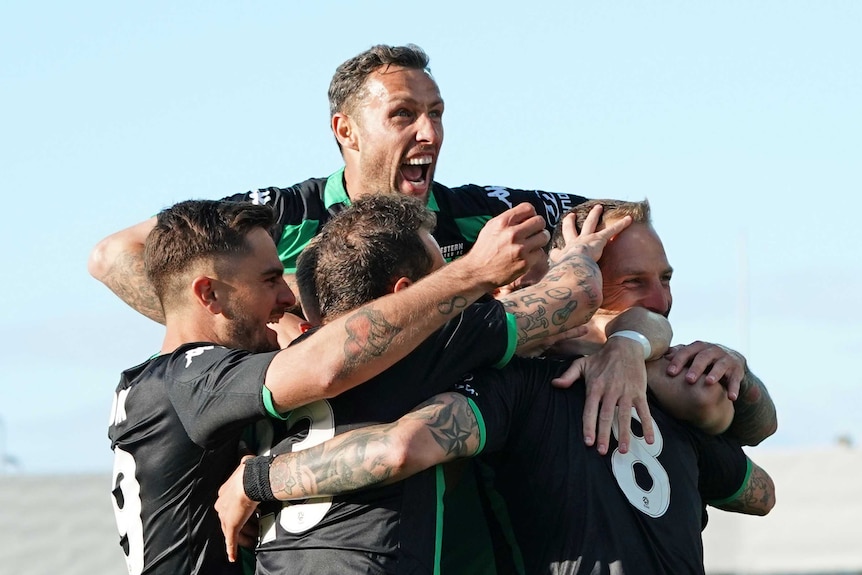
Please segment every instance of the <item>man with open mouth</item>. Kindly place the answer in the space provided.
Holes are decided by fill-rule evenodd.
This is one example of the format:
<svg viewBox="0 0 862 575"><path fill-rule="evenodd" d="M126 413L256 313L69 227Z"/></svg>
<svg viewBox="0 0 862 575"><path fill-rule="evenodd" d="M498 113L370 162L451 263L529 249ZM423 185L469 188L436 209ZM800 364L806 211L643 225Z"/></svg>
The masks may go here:
<svg viewBox="0 0 862 575"><path fill-rule="evenodd" d="M273 233L289 284L294 287L293 277L297 256L330 218L355 200L365 195L393 191L423 199L436 214L438 223L434 235L446 259L450 261L466 253L472 246L480 229L492 217L519 203L529 202L544 219L549 231L568 209L586 200L579 195L510 189L505 187L468 185L450 188L433 180L443 140L444 101L428 67L429 59L423 50L415 45L399 46L376 45L346 61L337 68L329 88L331 127L346 165L326 178L313 178L286 188L270 187L231 196L227 199L271 206L276 212L276 228ZM140 268L143 244L156 219L152 218L104 238L93 250L89 263L89 272L135 309L154 320L164 323L162 311Z"/></svg>

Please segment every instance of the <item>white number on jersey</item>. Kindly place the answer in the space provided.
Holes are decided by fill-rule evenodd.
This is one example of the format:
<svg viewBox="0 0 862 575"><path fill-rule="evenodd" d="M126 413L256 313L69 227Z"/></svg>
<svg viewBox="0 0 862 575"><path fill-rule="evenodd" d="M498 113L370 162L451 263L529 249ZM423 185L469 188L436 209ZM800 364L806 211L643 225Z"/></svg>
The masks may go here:
<svg viewBox="0 0 862 575"><path fill-rule="evenodd" d="M636 509L649 516L655 518L662 516L667 510L670 502L671 491L668 474L657 458L663 448L663 438L658 427L654 422L655 441L652 445L648 444L643 437L638 437L632 432L629 451L622 455L617 447L612 454L612 470L619 486L630 502ZM636 472L639 468L648 473L651 483L649 487L640 486L636 478ZM615 438L619 441L619 424L615 417L611 428ZM632 417L640 422L636 410L632 407Z"/></svg>
<svg viewBox="0 0 862 575"><path fill-rule="evenodd" d="M140 486L135 476L136 466L135 460L131 454L119 448L115 448L112 491L113 495L112 500L116 522L120 536L126 540L124 547L129 575L141 575L143 568L144 556L143 529L142 525L141 512Z"/></svg>
<svg viewBox="0 0 862 575"><path fill-rule="evenodd" d="M305 418L310 423L307 437L292 446L292 451L300 451L317 445L335 436L334 414L328 401L320 400L292 411L286 422L288 429ZM322 497L308 500L304 503L284 503L277 519L282 528L291 533L301 533L317 525L324 517L332 505L332 497ZM261 517L261 544L275 539L274 521L271 515ZM271 448L263 443L265 437L261 437L260 453L268 454ZM272 442L272 436L270 432L268 439Z"/></svg>

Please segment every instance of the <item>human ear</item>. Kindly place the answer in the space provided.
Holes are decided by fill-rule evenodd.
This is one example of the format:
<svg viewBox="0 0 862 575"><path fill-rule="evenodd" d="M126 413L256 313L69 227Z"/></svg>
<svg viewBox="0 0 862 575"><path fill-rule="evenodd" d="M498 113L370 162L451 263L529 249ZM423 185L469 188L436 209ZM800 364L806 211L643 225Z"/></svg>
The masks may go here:
<svg viewBox="0 0 862 575"><path fill-rule="evenodd" d="M333 115L331 122L331 126L334 134L342 149L350 149L358 152L358 143L357 132L355 128L353 119L349 116L340 112Z"/></svg>
<svg viewBox="0 0 862 575"><path fill-rule="evenodd" d="M396 293L401 290L406 288L413 284L412 280L406 277L401 277L394 284L392 289L392 293Z"/></svg>
<svg viewBox="0 0 862 575"><path fill-rule="evenodd" d="M198 276L192 282L192 288L194 292L196 301L205 308L212 314L218 314L222 312L221 303L217 295L216 282L218 281L206 276Z"/></svg>

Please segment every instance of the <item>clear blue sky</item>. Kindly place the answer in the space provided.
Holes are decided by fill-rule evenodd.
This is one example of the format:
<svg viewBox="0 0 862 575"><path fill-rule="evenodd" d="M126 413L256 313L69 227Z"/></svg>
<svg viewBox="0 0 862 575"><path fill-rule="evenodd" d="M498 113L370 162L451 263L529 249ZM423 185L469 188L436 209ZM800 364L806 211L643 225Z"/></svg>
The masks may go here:
<svg viewBox="0 0 862 575"><path fill-rule="evenodd" d="M0 185L8 206L0 234L3 243L0 335L0 448L27 472L110 470L111 455L106 434L111 396L121 370L144 360L160 346L161 329L128 309L86 273L87 252L102 237L186 198L216 198L257 187L286 185L333 172L341 162L328 127L327 86L335 66L374 43L416 43L426 49L446 103L446 136L437 177L446 184L472 183L576 192L591 197L648 198L675 271L674 342L716 341L743 351L771 390L779 409L781 429L766 446L809 446L831 443L838 434L856 435L856 406L862 404L862 311L862 237L855 210L862 185L862 2L851 1L773 2L499 2L182 2L6 2L0 8Z"/></svg>

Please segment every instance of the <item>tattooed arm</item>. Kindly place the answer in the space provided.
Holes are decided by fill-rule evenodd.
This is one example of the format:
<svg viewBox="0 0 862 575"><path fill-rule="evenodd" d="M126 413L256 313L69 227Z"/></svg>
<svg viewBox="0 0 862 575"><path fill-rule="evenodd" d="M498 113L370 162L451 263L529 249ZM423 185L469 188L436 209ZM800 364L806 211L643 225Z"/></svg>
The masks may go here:
<svg viewBox="0 0 862 575"><path fill-rule="evenodd" d="M115 233L101 240L91 252L88 262L88 270L91 276L103 283L114 293L135 310L158 323L165 324L164 311L144 271L143 254L146 237L156 224L156 218L151 218L145 221Z"/></svg>
<svg viewBox="0 0 862 575"><path fill-rule="evenodd" d="M775 488L772 478L754 462L750 462L751 471L745 484L734 498L720 503L713 503L714 506L725 511L755 515L766 515L775 506Z"/></svg>
<svg viewBox="0 0 862 575"><path fill-rule="evenodd" d="M350 431L306 450L278 455L270 460L267 471L266 456L251 461L247 474L245 460L219 490L219 497L215 505L225 537L229 560L235 560L237 539L241 528L254 511L258 502L247 497L244 476L249 476L254 483L268 482L275 500L286 500L335 495L399 481L430 467L456 458L475 455L479 447L481 438L478 423L465 397L454 392L436 396L393 423L372 426Z"/></svg>
<svg viewBox="0 0 862 575"><path fill-rule="evenodd" d="M553 342L554 337L588 322L602 302L602 282L601 273L596 263L608 241L630 224L630 218L624 218L599 231L594 231L598 224L601 207L592 211L585 223L581 234L569 234L564 248L553 251L552 264L541 281L499 298L508 312L516 317L518 331L517 354L533 353L537 344Z"/></svg>
<svg viewBox="0 0 862 575"><path fill-rule="evenodd" d="M739 396L734 403L735 414L732 422L726 433L744 445L757 446L761 441L775 433L778 424L775 406L764 384L746 366L740 386Z"/></svg>
<svg viewBox="0 0 862 575"><path fill-rule="evenodd" d="M404 357L432 333L482 295L518 276L537 259L545 256L542 249L548 238L543 221L529 204L522 204L490 220L480 233L476 243L468 254L417 282L406 290L401 290L369 303L326 324L314 335L276 355L267 372L265 384L272 393L275 409L284 411L321 399L332 397L377 375Z"/></svg>

